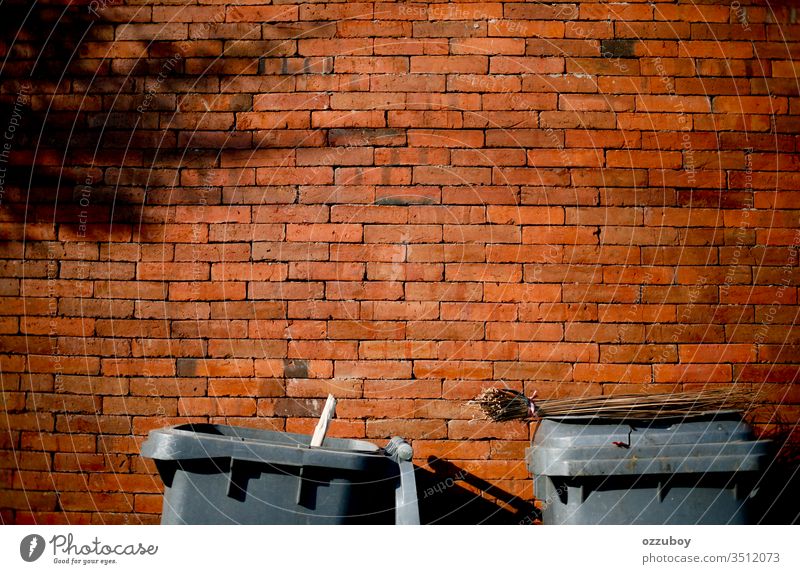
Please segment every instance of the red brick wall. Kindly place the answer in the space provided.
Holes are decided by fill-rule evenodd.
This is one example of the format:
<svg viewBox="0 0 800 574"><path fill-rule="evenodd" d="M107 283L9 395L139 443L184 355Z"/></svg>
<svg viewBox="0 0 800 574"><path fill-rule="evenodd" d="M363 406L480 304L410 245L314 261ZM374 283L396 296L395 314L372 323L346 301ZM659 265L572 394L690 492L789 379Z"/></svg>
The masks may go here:
<svg viewBox="0 0 800 574"><path fill-rule="evenodd" d="M310 432L327 392L341 399L332 434L381 442L394 433L412 439L418 461L441 483L477 493L510 520L528 520L533 491L522 456L532 431L527 423L487 424L464 401L497 382L545 397L599 393L662 391L706 385L766 385L786 422L798 421L798 262L800 187L798 83L794 61L800 50L794 2L607 2L297 3L291 0L50 2L2 4L2 194L0 198L0 355L4 409L0 447L0 515L4 522L155 522L160 511L160 482L137 451L148 430L186 420Z"/></svg>

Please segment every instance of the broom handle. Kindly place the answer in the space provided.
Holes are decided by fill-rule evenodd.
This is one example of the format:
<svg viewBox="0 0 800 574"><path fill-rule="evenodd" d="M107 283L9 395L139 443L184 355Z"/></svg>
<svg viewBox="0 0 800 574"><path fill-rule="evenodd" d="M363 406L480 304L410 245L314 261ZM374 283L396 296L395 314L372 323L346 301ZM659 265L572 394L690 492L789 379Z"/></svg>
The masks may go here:
<svg viewBox="0 0 800 574"><path fill-rule="evenodd" d="M537 396L539 391L535 390L534 390L533 394L528 398L529 408L529 415L532 417L536 417L536 410L537 412L536 406L534 400Z"/></svg>
<svg viewBox="0 0 800 574"><path fill-rule="evenodd" d="M319 420L314 431L310 444L311 447L320 447L324 440L328 427L330 421L335 415L336 400L332 394L329 394Z"/></svg>

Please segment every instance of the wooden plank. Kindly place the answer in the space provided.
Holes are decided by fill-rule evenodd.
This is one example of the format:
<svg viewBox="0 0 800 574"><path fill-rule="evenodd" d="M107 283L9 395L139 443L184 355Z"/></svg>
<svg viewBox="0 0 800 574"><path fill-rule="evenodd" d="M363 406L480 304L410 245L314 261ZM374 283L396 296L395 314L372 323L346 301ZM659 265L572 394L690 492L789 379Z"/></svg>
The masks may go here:
<svg viewBox="0 0 800 574"><path fill-rule="evenodd" d="M335 417L336 400L332 394L329 394L319 420L315 428L310 444L311 447L317 447L321 446L324 440L330 420Z"/></svg>

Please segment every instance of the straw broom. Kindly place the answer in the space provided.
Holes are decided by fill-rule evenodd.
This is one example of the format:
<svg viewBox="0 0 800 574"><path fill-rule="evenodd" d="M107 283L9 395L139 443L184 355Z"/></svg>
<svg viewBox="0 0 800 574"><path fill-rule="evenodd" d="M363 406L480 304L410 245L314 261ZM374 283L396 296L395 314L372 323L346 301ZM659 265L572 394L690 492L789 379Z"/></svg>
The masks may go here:
<svg viewBox="0 0 800 574"><path fill-rule="evenodd" d="M663 418L688 418L711 415L726 410L746 411L760 403L758 393L742 389L718 389L679 393L611 395L542 400L536 401L516 391L505 389L491 388L485 390L469 403L479 405L488 418L496 422L525 419L530 417L547 418L576 417L639 421Z"/></svg>

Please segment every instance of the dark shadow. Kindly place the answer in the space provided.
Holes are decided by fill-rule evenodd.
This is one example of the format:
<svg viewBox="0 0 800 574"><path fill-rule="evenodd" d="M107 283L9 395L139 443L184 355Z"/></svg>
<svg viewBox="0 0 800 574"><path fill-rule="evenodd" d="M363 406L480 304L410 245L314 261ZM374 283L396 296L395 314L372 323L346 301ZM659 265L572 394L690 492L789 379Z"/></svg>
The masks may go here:
<svg viewBox="0 0 800 574"><path fill-rule="evenodd" d="M195 81L198 75L185 72L186 57L177 57L177 42L141 39L146 52L119 57L110 51L117 21L108 21L106 10L92 11L89 1L70 4L5 0L0 8L0 34L5 43L0 46L0 145L9 143L0 167L4 168L0 221L15 223L0 235L0 239L52 239L41 227L58 224L62 240L105 240L119 224L124 229L141 223L145 204L164 205L163 190L179 184L178 169L185 166L215 168L232 132L211 145L195 139L195 127L171 121L188 91L171 87L171 81ZM217 76L213 70L202 75L210 81ZM10 139L5 137L7 130L14 130ZM164 82L154 82L163 72ZM106 4L112 10L118 3ZM191 196L182 203L193 203ZM27 227L39 223L40 229Z"/></svg>
<svg viewBox="0 0 800 574"><path fill-rule="evenodd" d="M780 430L774 433L760 437L774 441L773 455L763 475L757 484L758 489L753 500L754 521L759 524L800 524L800 498L796 495L800 487L800 445L790 441L791 435L788 430Z"/></svg>
<svg viewBox="0 0 800 574"><path fill-rule="evenodd" d="M12 0L3 3L0 15L0 32L8 47L0 74L2 85L0 96L0 128L9 144L2 202L4 210L3 219L21 225L15 230L8 230L2 239L38 239L49 236L34 224L61 224L68 238L103 239L88 231L94 225L111 229L108 204L114 198L101 190L105 168L108 164L125 165L124 152L113 153L118 134L104 130L112 114L103 110L103 98L108 87L111 58L84 58L86 44L108 40L109 26L91 13L86 5L68 6ZM102 157L96 166L91 156Z"/></svg>
<svg viewBox="0 0 800 574"><path fill-rule="evenodd" d="M416 467L416 480L421 522L423 524L455 524L462 525L485 524L532 524L540 520L540 514L531 501L522 499L501 489L446 460L430 457L427 462L431 470ZM479 494L461 485L467 485L483 494Z"/></svg>

